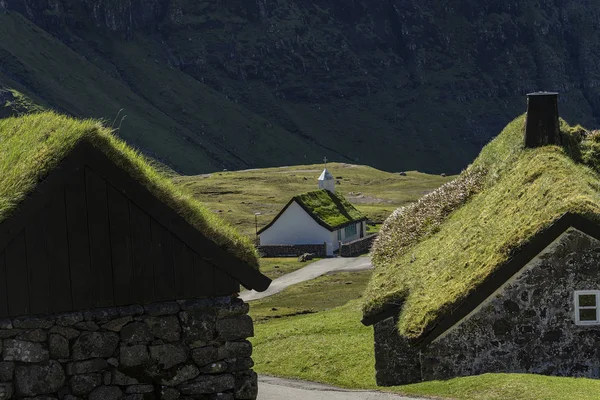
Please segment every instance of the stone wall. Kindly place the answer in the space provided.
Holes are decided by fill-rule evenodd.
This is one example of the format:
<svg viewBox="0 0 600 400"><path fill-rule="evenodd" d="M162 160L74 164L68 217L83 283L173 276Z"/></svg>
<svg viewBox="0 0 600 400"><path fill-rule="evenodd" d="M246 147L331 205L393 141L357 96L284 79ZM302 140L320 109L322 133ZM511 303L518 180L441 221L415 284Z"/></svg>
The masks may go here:
<svg viewBox="0 0 600 400"><path fill-rule="evenodd" d="M326 257L326 247L324 243L322 244L314 244L292 245L264 245L257 248L262 257L277 257L298 256L307 253L311 253L318 257Z"/></svg>
<svg viewBox="0 0 600 400"><path fill-rule="evenodd" d="M467 317L424 348L405 347L396 330L389 330L390 318L375 325L376 350L378 383L388 385L496 372L533 373L549 375L600 378L600 325L576 326L574 320L574 290L599 290L600 242L578 231L571 229L557 240L544 252L533 260L489 299ZM407 354L415 354L420 351L420 363L404 359Z"/></svg>
<svg viewBox="0 0 600 400"><path fill-rule="evenodd" d="M342 244L340 248L340 256L345 257L350 257L362 254L369 252L372 245L378 234L372 234L360 239L345 243Z"/></svg>
<svg viewBox="0 0 600 400"><path fill-rule="evenodd" d="M253 323L248 314L248 305L237 298L221 297L212 299L203 299L109 308L49 316L24 317L0 321L1 354L0 371L0 399L21 398L77 400L82 399L99 400L186 399L219 400L255 399L257 395L257 375L252 371L251 344L245 339L253 335Z"/></svg>

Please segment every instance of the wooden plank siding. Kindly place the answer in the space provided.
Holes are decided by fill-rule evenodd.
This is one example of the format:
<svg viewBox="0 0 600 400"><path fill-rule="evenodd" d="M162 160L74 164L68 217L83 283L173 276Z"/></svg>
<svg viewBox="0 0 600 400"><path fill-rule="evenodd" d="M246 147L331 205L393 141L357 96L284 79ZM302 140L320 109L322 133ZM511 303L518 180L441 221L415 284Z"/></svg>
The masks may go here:
<svg viewBox="0 0 600 400"><path fill-rule="evenodd" d="M111 179L89 166L79 165L78 169L71 169L62 186L55 183L52 190L44 192L45 202L35 199L41 205L36 212L27 211L27 221L18 233L4 245L0 242L0 317L57 312L130 304L145 304L158 301L232 294L239 290L239 282L207 261L213 252L210 246L201 256L197 251L204 245L196 246L194 250L140 204L131 200L126 191L111 184ZM19 225L11 220L11 228Z"/></svg>

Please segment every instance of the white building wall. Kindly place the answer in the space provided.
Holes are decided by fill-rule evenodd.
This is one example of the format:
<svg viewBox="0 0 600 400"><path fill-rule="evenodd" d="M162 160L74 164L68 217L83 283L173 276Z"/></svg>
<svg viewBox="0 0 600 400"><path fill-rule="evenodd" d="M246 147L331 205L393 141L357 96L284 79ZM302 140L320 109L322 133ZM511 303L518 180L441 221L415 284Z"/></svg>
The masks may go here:
<svg viewBox="0 0 600 400"><path fill-rule="evenodd" d="M337 249L337 244L336 240L332 240L334 237L333 233L320 225L294 201L279 218L275 222L272 226L260 234L260 245L299 244L319 244L327 242L328 255L332 255L333 251Z"/></svg>

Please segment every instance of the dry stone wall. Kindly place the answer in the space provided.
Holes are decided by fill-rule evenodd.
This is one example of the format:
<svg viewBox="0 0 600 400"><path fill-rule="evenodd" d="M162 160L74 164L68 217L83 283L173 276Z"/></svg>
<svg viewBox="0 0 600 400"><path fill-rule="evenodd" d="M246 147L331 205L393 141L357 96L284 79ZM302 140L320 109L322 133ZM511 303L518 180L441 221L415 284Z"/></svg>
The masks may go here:
<svg viewBox="0 0 600 400"><path fill-rule="evenodd" d="M277 257L298 256L307 253L313 254L317 257L326 257L326 247L324 243L322 244L311 244L289 245L268 245L258 246L258 250L262 257Z"/></svg>
<svg viewBox="0 0 600 400"><path fill-rule="evenodd" d="M351 257L369 252L378 234L373 234L363 238L342 244L340 248L340 256L345 257Z"/></svg>
<svg viewBox="0 0 600 400"><path fill-rule="evenodd" d="M213 400L257 399L257 376L252 370L252 346L246 339L253 336L253 323L248 314L248 305L237 298L220 297L212 299L199 299L99 309L57 315L16 318L0 321L1 356L0 367L0 399L17 399L32 398L40 400L60 399L67 400L87 399L94 400L190 399Z"/></svg>

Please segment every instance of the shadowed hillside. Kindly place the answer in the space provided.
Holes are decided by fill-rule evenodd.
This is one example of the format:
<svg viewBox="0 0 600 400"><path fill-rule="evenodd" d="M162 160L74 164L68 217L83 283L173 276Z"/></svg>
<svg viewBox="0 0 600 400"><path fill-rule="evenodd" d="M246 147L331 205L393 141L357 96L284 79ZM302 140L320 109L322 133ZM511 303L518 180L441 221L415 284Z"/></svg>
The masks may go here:
<svg viewBox="0 0 600 400"><path fill-rule="evenodd" d="M122 107L126 116L120 130L122 137L184 173L319 162L325 156L336 161L368 164L386 170L419 170L431 172L458 172L500 128L524 107L524 93L541 89L561 91L561 115L593 127L597 122L600 42L595 34L600 12L592 3L568 0L506 2L499 0L451 0L446 2L405 0L373 1L307 0L199 0L57 1L5 0L0 3L0 84L17 89L46 105L79 116L103 117L112 122Z"/></svg>

